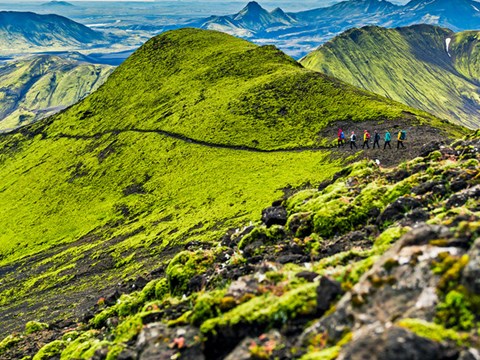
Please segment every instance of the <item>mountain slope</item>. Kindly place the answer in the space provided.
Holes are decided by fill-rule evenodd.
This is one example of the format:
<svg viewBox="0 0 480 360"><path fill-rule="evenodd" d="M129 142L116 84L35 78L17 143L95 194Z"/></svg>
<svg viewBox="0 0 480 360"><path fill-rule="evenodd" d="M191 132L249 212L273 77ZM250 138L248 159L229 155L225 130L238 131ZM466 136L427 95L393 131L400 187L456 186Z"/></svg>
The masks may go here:
<svg viewBox="0 0 480 360"><path fill-rule="evenodd" d="M300 61L304 66L336 77L354 85L435 114L440 117L450 119L473 128L479 127L480 107L478 67L478 32L456 33L447 29L426 25L420 25L405 28L389 29L374 27L350 30L327 43Z"/></svg>
<svg viewBox="0 0 480 360"><path fill-rule="evenodd" d="M118 287L113 293L93 292L97 302L77 319L65 318L49 324L33 321L0 342L0 355L6 360L35 356L34 360L47 358L76 359L303 359L354 359L390 360L407 359L456 360L474 359L478 356L480 316L478 275L480 271L480 187L479 183L480 131L472 137L453 142L434 142L424 147L421 156L392 169L381 169L372 161L358 162L345 167L317 188L311 186L279 201L256 216L256 223L228 230L218 240L220 247L193 242L149 278L137 281L128 287Z"/></svg>
<svg viewBox="0 0 480 360"><path fill-rule="evenodd" d="M50 51L57 48L63 48L76 47L80 45L85 46L90 46L101 41L105 41L104 35L89 28L64 17L57 15L41 15L29 12L18 12L0 11L0 45L3 53L39 48L49 48Z"/></svg>
<svg viewBox="0 0 480 360"><path fill-rule="evenodd" d="M0 64L0 81L1 85L0 92L0 131L10 130L36 121L75 103L97 89L108 77L114 68L109 66L87 64L57 56L41 55L22 60L12 61L5 64Z"/></svg>
<svg viewBox="0 0 480 360"><path fill-rule="evenodd" d="M329 147L339 121L352 127L409 126L419 139L439 139L463 131L429 115L305 69L273 47L259 47L243 40L213 31L185 29L163 34L149 41L116 70L102 87L79 103L54 116L0 138L0 205L0 222L9 225L0 228L0 329L4 332L21 327L25 320L65 318L66 314L78 316L96 300L97 292L108 293L118 284L132 290L132 278L164 273L166 263L178 252L191 246L215 247L228 228L241 226L273 200L307 183L317 184L355 157L355 153ZM411 144L412 151L390 152L397 162L417 155L422 145L421 140Z"/></svg>

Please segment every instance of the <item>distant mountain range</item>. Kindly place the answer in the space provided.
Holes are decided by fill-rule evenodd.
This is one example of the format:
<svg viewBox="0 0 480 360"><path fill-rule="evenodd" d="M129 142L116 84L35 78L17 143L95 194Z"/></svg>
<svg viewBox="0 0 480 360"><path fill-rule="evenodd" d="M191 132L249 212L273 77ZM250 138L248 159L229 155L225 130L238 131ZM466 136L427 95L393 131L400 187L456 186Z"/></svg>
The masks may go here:
<svg viewBox="0 0 480 360"><path fill-rule="evenodd" d="M52 0L54 1L51 1L41 4L41 6L46 7L74 7L75 5L65 1L58 1Z"/></svg>
<svg viewBox="0 0 480 360"><path fill-rule="evenodd" d="M60 56L48 55L36 56L21 60L8 62L0 65L0 132L13 129L36 121L47 116L51 115L80 100L102 85L115 67L100 65L95 65L84 62L85 58L80 54L74 54L68 55L64 54Z"/></svg>
<svg viewBox="0 0 480 360"><path fill-rule="evenodd" d="M480 3L472 0L413 0L403 6L399 6L384 0L351 0L338 3L332 6L294 13L286 13L279 8L269 12L263 8L256 2L251 2L237 14L225 16L214 16L191 24L201 28L221 31L234 35L251 39L258 42L272 43L296 57L302 56L336 35L350 28L371 25L390 27L404 26L423 23L432 24L448 27L455 31L468 30L480 28Z"/></svg>
<svg viewBox="0 0 480 360"><path fill-rule="evenodd" d="M338 78L361 88L374 92L472 128L479 128L480 114L480 31L470 31L455 33L450 30L430 25L416 25L411 27L391 29L372 26L349 30L325 44L300 61L304 66Z"/></svg>
<svg viewBox="0 0 480 360"><path fill-rule="evenodd" d="M79 46L86 47L94 45L107 40L104 34L93 30L83 25L64 17L57 15L41 15L29 12L9 12L1 11L0 16L0 51L3 53L10 51L31 50L38 48L47 48L51 50L60 48L79 47Z"/></svg>

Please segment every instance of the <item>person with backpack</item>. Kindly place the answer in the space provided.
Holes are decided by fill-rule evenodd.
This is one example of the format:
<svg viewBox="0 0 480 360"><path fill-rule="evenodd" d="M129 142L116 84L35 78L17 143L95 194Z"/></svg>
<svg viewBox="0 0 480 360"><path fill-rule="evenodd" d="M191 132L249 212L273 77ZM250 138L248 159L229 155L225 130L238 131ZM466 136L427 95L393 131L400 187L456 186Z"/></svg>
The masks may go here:
<svg viewBox="0 0 480 360"><path fill-rule="evenodd" d="M397 139L397 149L401 148L399 147L405 148L405 147L403 143L406 139L406 131L404 130L402 130L398 132Z"/></svg>
<svg viewBox="0 0 480 360"><path fill-rule="evenodd" d="M379 134L376 129L374 132L374 138L373 149L375 149L376 145L380 150L380 146L379 142L381 138L380 134Z"/></svg>
<svg viewBox="0 0 480 360"><path fill-rule="evenodd" d="M338 136L337 140L338 144L338 147L346 145L345 144L345 135L342 129L339 128L338 131Z"/></svg>
<svg viewBox="0 0 480 360"><path fill-rule="evenodd" d="M366 148L365 147L365 145L368 149L370 148L369 145L369 141L371 136L370 135L368 131L366 130L364 130L364 133L362 149Z"/></svg>
<svg viewBox="0 0 480 360"><path fill-rule="evenodd" d="M353 130L350 137L350 149L353 149L355 146L355 149L357 149L356 142L357 138L355 133Z"/></svg>
<svg viewBox="0 0 480 360"><path fill-rule="evenodd" d="M387 130L385 134L384 141L384 150L385 150L387 146L391 149L391 143L390 145L391 139L391 135L389 131Z"/></svg>

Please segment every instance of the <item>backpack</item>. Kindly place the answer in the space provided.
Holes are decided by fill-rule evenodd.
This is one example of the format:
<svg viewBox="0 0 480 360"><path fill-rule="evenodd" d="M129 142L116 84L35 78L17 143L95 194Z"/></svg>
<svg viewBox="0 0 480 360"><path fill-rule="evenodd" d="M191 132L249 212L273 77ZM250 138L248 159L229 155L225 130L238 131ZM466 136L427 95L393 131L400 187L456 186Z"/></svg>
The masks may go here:
<svg viewBox="0 0 480 360"><path fill-rule="evenodd" d="M355 134L354 133L351 137L351 139L352 141L356 141L357 138Z"/></svg>
<svg viewBox="0 0 480 360"><path fill-rule="evenodd" d="M370 133L367 132L365 135L367 140L369 140L371 137Z"/></svg>
<svg viewBox="0 0 480 360"><path fill-rule="evenodd" d="M401 131L400 139L402 140L406 140L407 136L406 131L404 130Z"/></svg>

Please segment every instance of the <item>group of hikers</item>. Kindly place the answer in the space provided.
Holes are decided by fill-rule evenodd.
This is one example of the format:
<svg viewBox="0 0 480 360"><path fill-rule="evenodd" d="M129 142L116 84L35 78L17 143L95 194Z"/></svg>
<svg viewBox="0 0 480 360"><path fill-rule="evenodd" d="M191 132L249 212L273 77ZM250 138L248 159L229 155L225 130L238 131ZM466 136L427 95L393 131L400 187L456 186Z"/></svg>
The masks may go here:
<svg viewBox="0 0 480 360"><path fill-rule="evenodd" d="M397 149L401 148L405 148L404 142L406 139L406 130L400 130L397 134ZM364 130L363 137L363 142L362 149L366 148L371 149L369 144L372 137L368 130ZM346 139L345 134L342 129L338 129L338 147L342 147L346 145ZM375 129L373 136L373 148L374 150L377 146L380 150L380 144L381 136L379 132ZM391 133L387 130L384 136L384 144L383 149L386 150L387 146L391 149L391 144L392 138ZM350 149L357 149L357 136L353 130L349 138Z"/></svg>

